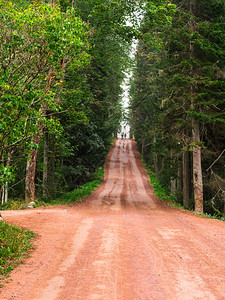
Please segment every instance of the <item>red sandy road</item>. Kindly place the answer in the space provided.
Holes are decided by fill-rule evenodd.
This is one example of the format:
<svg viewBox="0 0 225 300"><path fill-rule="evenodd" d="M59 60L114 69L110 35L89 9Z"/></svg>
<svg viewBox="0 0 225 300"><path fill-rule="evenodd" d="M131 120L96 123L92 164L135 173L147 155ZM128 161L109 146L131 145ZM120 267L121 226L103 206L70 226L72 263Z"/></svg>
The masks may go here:
<svg viewBox="0 0 225 300"><path fill-rule="evenodd" d="M3 217L9 222L21 225L37 232L39 236L36 242L37 248L30 258L12 274L12 281L1 290L0 299L12 299L25 300L36 299L40 300L63 299L85 300L98 299L104 300L163 299L225 299L225 223L220 221L205 219L164 206L159 203L155 199L134 148L134 142L117 140L108 158L106 169L105 181L98 190L81 205L72 207L61 207L20 211L3 211Z"/></svg>

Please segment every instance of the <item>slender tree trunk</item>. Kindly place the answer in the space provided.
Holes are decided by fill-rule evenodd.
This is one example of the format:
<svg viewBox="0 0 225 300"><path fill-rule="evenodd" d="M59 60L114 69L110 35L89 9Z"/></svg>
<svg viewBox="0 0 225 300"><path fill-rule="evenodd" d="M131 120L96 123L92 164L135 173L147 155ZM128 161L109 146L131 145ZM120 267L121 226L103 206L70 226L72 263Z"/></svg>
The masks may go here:
<svg viewBox="0 0 225 300"><path fill-rule="evenodd" d="M189 204L190 190L190 177L189 160L189 151L183 151L183 206L187 209L189 208Z"/></svg>
<svg viewBox="0 0 225 300"><path fill-rule="evenodd" d="M177 174L177 189L178 195L180 195L182 190L182 165L180 159L179 160Z"/></svg>
<svg viewBox="0 0 225 300"><path fill-rule="evenodd" d="M4 204L4 185L5 184L1 185L0 193L1 197L1 204ZM1 161L4 166L4 155L2 155Z"/></svg>
<svg viewBox="0 0 225 300"><path fill-rule="evenodd" d="M225 214L225 195L224 198L224 207L223 211ZM224 179L225 177L225 162L224 164Z"/></svg>
<svg viewBox="0 0 225 300"><path fill-rule="evenodd" d="M30 154L28 156L26 172L25 191L25 199L26 203L32 202L34 201L35 187L35 180L36 166L38 150L39 145L43 131L43 122L39 121L37 125L38 125L38 130L35 134L34 138L32 140L32 144L36 145L36 148L31 150ZM41 110L41 114L42 116L46 114L47 109L47 105L44 101L42 104Z"/></svg>
<svg viewBox="0 0 225 300"><path fill-rule="evenodd" d="M8 182L6 182L5 185L5 189L4 193L5 191L4 196L4 203L7 203L8 201Z"/></svg>
<svg viewBox="0 0 225 300"><path fill-rule="evenodd" d="M34 201L35 187L35 180L36 166L38 150L39 145L43 131L43 122L39 121L37 125L38 129L38 130L35 134L34 138L32 140L32 145L36 145L35 149L31 149L31 151L29 155L28 156L26 172L25 189L25 202L28 203L32 201L33 202ZM43 102L40 111L40 115L42 116L46 114L47 110L47 106L46 102Z"/></svg>
<svg viewBox="0 0 225 300"><path fill-rule="evenodd" d="M48 155L49 141L48 137L49 137L47 128L46 130L45 128L44 137L44 146L43 163L43 195L46 199L48 196Z"/></svg>
<svg viewBox="0 0 225 300"><path fill-rule="evenodd" d="M2 204L7 203L8 199L8 182L7 182L2 186L1 190L2 194L1 204L2 202ZM10 164L13 153L13 150L10 150L8 153L8 155L5 167L8 168Z"/></svg>
<svg viewBox="0 0 225 300"><path fill-rule="evenodd" d="M142 156L144 159L144 154L145 142L144 138L142 138Z"/></svg>
<svg viewBox="0 0 225 300"><path fill-rule="evenodd" d="M4 204L5 188L5 184L3 184L3 186L1 188L1 204Z"/></svg>
<svg viewBox="0 0 225 300"><path fill-rule="evenodd" d="M158 170L163 170L165 167L165 157L160 156L161 159L160 164L160 169Z"/></svg>
<svg viewBox="0 0 225 300"><path fill-rule="evenodd" d="M203 188L202 177L201 156L201 150L199 146L200 140L200 134L199 121L194 119L193 118L192 129L192 136L194 144L196 144L193 148L193 182L194 190L195 208L195 212L198 213L203 213ZM190 0L191 25L191 31L193 34L195 25L194 24L194 19L196 7L196 0ZM190 58L193 59L194 57L194 49L192 39L190 42ZM191 100L193 106L194 104L194 83L192 83L191 90ZM193 80L193 78L195 73L193 67L193 63L190 71L190 75Z"/></svg>
<svg viewBox="0 0 225 300"><path fill-rule="evenodd" d="M193 178L194 190L195 208L195 212L201 214L199 213L203 213L203 189L202 176L201 157L201 151L200 147L197 145L193 147ZM199 122L195 120L193 122L193 142L197 144L199 144L200 140L200 135Z"/></svg>
<svg viewBox="0 0 225 300"><path fill-rule="evenodd" d="M154 169L155 173L158 173L159 171L158 154L156 152L154 155Z"/></svg>
<svg viewBox="0 0 225 300"><path fill-rule="evenodd" d="M171 193L172 195L176 193L176 179L173 179L171 176Z"/></svg>
<svg viewBox="0 0 225 300"><path fill-rule="evenodd" d="M225 215L225 196L224 199L224 203L223 212Z"/></svg>
<svg viewBox="0 0 225 300"><path fill-rule="evenodd" d="M159 171L159 158L157 153L155 153L157 152L153 153L154 167L155 174L156 173L160 172ZM156 143L156 139L155 135L153 140L154 144Z"/></svg>
<svg viewBox="0 0 225 300"><path fill-rule="evenodd" d="M53 199L55 196L55 185L56 187L55 180L55 175L54 177L55 171L55 136L54 134L50 134L49 137L49 151L48 168L48 189L49 195L47 196L51 196Z"/></svg>
<svg viewBox="0 0 225 300"><path fill-rule="evenodd" d="M133 138L132 129L130 129L129 138L132 139Z"/></svg>
<svg viewBox="0 0 225 300"><path fill-rule="evenodd" d="M26 171L25 192L25 199L26 203L32 202L34 201L35 189L35 180L36 164L37 158L38 148L41 138L43 130L43 122L39 120L37 124L38 130L35 134L34 138L32 140L32 144L36 145L36 149L31 149L30 155L28 155L27 166ZM48 80L46 88L47 93L50 89L51 85L53 76L53 72L50 68L48 75ZM43 101L40 110L40 115L42 116L46 115L47 109L47 103Z"/></svg>
<svg viewBox="0 0 225 300"><path fill-rule="evenodd" d="M172 175L170 179L171 190L171 194L175 194L176 190L176 180ZM171 150L170 153L170 163L171 161L170 167L173 168L174 160L174 151Z"/></svg>
<svg viewBox="0 0 225 300"><path fill-rule="evenodd" d="M26 172L25 192L25 199L26 203L32 202L34 201L35 187L35 180L36 164L38 149L39 144L41 137L42 131L40 127L40 131L39 131L35 133L35 137L32 139L32 143L36 145L36 149L31 149L31 152L29 156L28 156Z"/></svg>

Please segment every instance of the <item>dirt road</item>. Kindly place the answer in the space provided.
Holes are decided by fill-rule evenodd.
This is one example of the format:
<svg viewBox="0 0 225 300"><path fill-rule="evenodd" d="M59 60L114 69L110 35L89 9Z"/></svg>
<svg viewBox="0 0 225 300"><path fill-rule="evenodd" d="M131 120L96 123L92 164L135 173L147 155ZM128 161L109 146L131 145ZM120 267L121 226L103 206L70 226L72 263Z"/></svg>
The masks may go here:
<svg viewBox="0 0 225 300"><path fill-rule="evenodd" d="M39 234L36 244L36 249L26 263L13 272L11 282L2 289L0 299L35 300L51 300L55 299L78 300L119 300L178 299L182 300L203 299L225 299L225 222L201 218L190 213L180 211L161 204L152 193L142 166L136 152L134 142L130 140L123 141L118 140L109 155L106 165L106 173L104 182L98 190L82 204L71 207L64 206L45 209L38 209L19 211L6 211L1 214L10 223L21 225L34 231Z"/></svg>

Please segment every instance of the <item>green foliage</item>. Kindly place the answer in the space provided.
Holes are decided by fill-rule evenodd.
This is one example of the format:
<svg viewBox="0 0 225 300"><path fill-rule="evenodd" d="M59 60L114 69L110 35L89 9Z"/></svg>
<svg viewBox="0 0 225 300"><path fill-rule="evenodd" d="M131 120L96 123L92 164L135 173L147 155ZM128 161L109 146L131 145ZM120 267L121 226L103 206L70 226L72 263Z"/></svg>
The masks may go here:
<svg viewBox="0 0 225 300"><path fill-rule="evenodd" d="M9 272L13 270L23 260L25 255L27 255L27 251L31 249L32 245L31 240L36 235L32 232L27 230L26 231L16 226L12 226L2 221L0 223L0 278L1 282Z"/></svg>
<svg viewBox="0 0 225 300"><path fill-rule="evenodd" d="M161 184L159 180L157 179L156 174L155 175L152 171L148 170L147 172L150 178L150 182L153 187L154 194L160 199L163 200L172 201L172 203L175 199L175 197L168 192Z"/></svg>
<svg viewBox="0 0 225 300"><path fill-rule="evenodd" d="M135 34L135 26L126 26L126 17L134 12L133 6L135 1L122 1L104 1L91 0L87 1L78 1L74 2L74 7L75 13L81 17L83 21L89 24L90 34L89 41L91 45L89 52L92 59L89 66L77 74L71 70L66 73L64 83L65 89L62 95L64 100L62 104L63 109L69 107L69 111L60 116L60 121L64 130L63 134L60 138L60 143L56 142L56 158L55 182L58 182L56 195L63 193L63 189L69 191L80 186L90 180L97 167L102 166L111 143L113 133L118 130L122 116L121 96L122 92L121 86L124 76L125 69L130 65L129 50L131 39ZM68 3L61 1L63 11L71 7L71 1ZM63 164L58 163L63 160Z"/></svg>
<svg viewBox="0 0 225 300"><path fill-rule="evenodd" d="M202 148L202 158L204 182L204 202L206 211L216 213L216 209L222 212L224 199L220 191L221 187L215 187L214 180L208 176L207 169L223 150L225 141L224 128L224 115L225 111L224 100L224 68L225 64L224 55L225 44L224 25L224 4L220 1L196 1L196 8L190 13L189 1L178 1L173 1L177 6L176 10L171 12L170 17L171 22L166 22L164 16L161 21L157 9L153 7L161 4L158 2L148 5L150 12L147 10L141 26L142 35L139 41L137 56L137 63L132 84L131 120L134 134L139 150L143 154L144 158L156 173L161 183L169 189L172 181L179 181L178 170L182 163L182 153L183 149L192 151L193 145ZM201 141L197 142L191 138L193 120L198 120L201 130ZM213 167L219 177L223 178L224 157L220 157L218 165ZM211 199L216 199L214 205ZM189 169L191 179L191 168Z"/></svg>
<svg viewBox="0 0 225 300"><path fill-rule="evenodd" d="M13 181L13 180L15 176L13 172L14 171L12 166L6 167L2 164L0 166L0 172L1 184L6 184L4 183L9 182Z"/></svg>
<svg viewBox="0 0 225 300"><path fill-rule="evenodd" d="M81 188L76 189L71 192L65 194L59 198L50 202L50 205L61 204L70 204L81 200L85 197L92 194L92 193L101 183L104 176L104 170L103 168L99 168L95 173L94 180L88 182L81 186Z"/></svg>
<svg viewBox="0 0 225 300"><path fill-rule="evenodd" d="M13 200L11 199L7 202L3 204L0 206L0 210L18 210L27 208L24 203L23 199L19 199L18 197L18 199L14 198Z"/></svg>
<svg viewBox="0 0 225 300"><path fill-rule="evenodd" d="M87 182L82 185L78 186L77 188L70 192L65 193L65 188L61 190L60 191L59 195L61 195L56 199L45 199L40 197L37 201L34 207L38 207L52 205L65 205L82 200L85 197L91 194L102 182L104 175L104 168L100 167L99 166L92 174L90 173L86 180L82 180ZM6 203L0 207L1 210L10 210L8 209L15 210L22 209L26 208L22 199L13 199L15 200L10 200ZM57 175L56 178L57 180Z"/></svg>
<svg viewBox="0 0 225 300"><path fill-rule="evenodd" d="M0 104L1 108L0 117L0 162L1 160L4 168L8 168L12 173L12 168L6 164L8 151L16 152L21 149L25 154L32 147L31 142L32 138L39 129L38 124L42 123L54 133L60 134L62 130L59 120L56 115L64 109L68 110L69 107L63 108L60 102L62 94L64 90L64 74L66 71L77 72L81 71L83 67L89 63L90 57L87 51L89 47L88 42L88 25L83 23L81 19L69 11L62 13L57 6L53 6L49 4L31 4L21 7L16 4L9 1L1 1L0 19L1 23L0 28L1 51L0 60L0 84L2 88L0 94ZM4 177L0 176L0 183L4 184ZM45 114L44 106L48 108L47 117ZM10 181L10 176L8 176L6 181Z"/></svg>
<svg viewBox="0 0 225 300"><path fill-rule="evenodd" d="M208 214L207 213L202 216L204 216L211 219L216 219L221 221L225 221L225 217L220 217L222 216L218 217L219 216L215 215Z"/></svg>
<svg viewBox="0 0 225 300"><path fill-rule="evenodd" d="M18 170L15 181L16 189L9 188L9 193L15 197L20 197L24 189L20 186L24 183L24 170L26 166L26 159L30 148L38 149L36 180L37 191L40 196L42 192L42 173L45 169L49 171L49 196L53 198L64 191L73 189L88 181L97 167L102 164L111 143L112 134L119 128L122 112L120 101L121 90L120 86L124 77L123 69L130 63L128 54L131 37L135 35L135 27L127 26L125 18L130 14L134 14L135 1L99 1L91 0L86 2L80 1L75 1L73 10L71 1L61 1L61 6L46 4L41 1L35 1L33 5L17 2L18 6L9 2L2 4L2 19L3 29L2 40L6 54L9 53L10 46L3 36L10 31L10 26L14 26L16 52L17 56L10 69L15 80L15 90L11 90L8 78L2 83L5 112L1 123L6 127L1 140L6 141L2 150L4 169L7 163L8 149L14 150L10 164L16 165ZM30 143L34 135L42 127L49 132L53 142L49 138L50 148L48 152L49 167L44 166L43 161L44 148L42 141L39 146ZM91 64L87 67L91 56ZM18 92L21 97L18 102ZM15 152L20 152L16 157ZM21 109L18 115L17 110Z"/></svg>

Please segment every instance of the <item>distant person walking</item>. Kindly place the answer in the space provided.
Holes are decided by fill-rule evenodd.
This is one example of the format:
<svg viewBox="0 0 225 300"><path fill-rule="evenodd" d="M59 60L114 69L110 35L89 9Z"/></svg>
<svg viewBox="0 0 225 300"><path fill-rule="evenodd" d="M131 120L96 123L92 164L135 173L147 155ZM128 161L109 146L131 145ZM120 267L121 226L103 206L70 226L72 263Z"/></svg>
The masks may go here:
<svg viewBox="0 0 225 300"><path fill-rule="evenodd" d="M121 133L121 139L123 139L124 133Z"/></svg>
<svg viewBox="0 0 225 300"><path fill-rule="evenodd" d="M126 132L124 135L124 139L126 140Z"/></svg>

